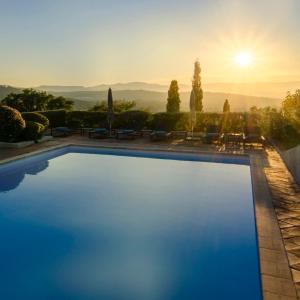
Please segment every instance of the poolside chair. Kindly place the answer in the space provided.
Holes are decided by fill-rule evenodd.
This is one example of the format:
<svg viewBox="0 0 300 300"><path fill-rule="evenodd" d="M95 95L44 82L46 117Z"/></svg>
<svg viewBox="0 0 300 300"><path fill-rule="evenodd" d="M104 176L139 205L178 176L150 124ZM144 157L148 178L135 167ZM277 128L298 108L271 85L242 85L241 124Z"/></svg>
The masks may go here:
<svg viewBox="0 0 300 300"><path fill-rule="evenodd" d="M261 129L259 126L255 126L253 127L246 127L245 132L244 145L249 144L253 146L253 144L260 144L264 147L266 145L266 141L264 137L261 133Z"/></svg>
<svg viewBox="0 0 300 300"><path fill-rule="evenodd" d="M53 127L51 134L52 132L52 136L57 137L63 137L70 136L73 132L73 130L68 127L55 127L54 129Z"/></svg>
<svg viewBox="0 0 300 300"><path fill-rule="evenodd" d="M109 136L109 131L105 128L96 128L92 130L91 130L88 132L89 138L108 138Z"/></svg>
<svg viewBox="0 0 300 300"><path fill-rule="evenodd" d="M142 135L138 132L132 129L120 129L116 131L116 138L119 139L132 140L136 138L141 136Z"/></svg>
<svg viewBox="0 0 300 300"><path fill-rule="evenodd" d="M150 140L153 141L166 141L170 139L172 135L171 134L171 133L166 131L160 130L154 130L150 135Z"/></svg>
<svg viewBox="0 0 300 300"><path fill-rule="evenodd" d="M202 141L204 137L204 133L200 132L188 132L186 138L184 139L188 142L197 142Z"/></svg>
<svg viewBox="0 0 300 300"><path fill-rule="evenodd" d="M152 132L152 130L146 129L142 129L144 130L140 130L141 136L143 137L150 136L150 135Z"/></svg>
<svg viewBox="0 0 300 300"><path fill-rule="evenodd" d="M217 125L209 125L207 128L206 132L203 139L204 139L204 142L208 144L212 144L214 142L218 141L220 138L220 127Z"/></svg>
<svg viewBox="0 0 300 300"><path fill-rule="evenodd" d="M172 138L180 138L185 139L189 136L188 135L187 131L172 131L171 134Z"/></svg>
<svg viewBox="0 0 300 300"><path fill-rule="evenodd" d="M72 130L72 133L76 133L80 134L81 132L82 126L82 122L78 120L70 120L68 121L67 122L67 127Z"/></svg>
<svg viewBox="0 0 300 300"><path fill-rule="evenodd" d="M244 141L245 137L244 133L238 132L231 132L227 133L223 133L220 138L221 144L223 144L227 147L231 146L236 148L237 147L241 147L239 146L244 145Z"/></svg>

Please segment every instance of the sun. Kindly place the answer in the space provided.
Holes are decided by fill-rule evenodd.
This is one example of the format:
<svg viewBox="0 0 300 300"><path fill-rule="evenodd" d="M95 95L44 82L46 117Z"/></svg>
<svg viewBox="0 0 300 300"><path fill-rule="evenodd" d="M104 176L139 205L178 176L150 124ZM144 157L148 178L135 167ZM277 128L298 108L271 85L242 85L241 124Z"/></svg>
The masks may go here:
<svg viewBox="0 0 300 300"><path fill-rule="evenodd" d="M236 54L235 58L235 62L241 67L246 67L250 66L253 62L253 55L249 52L244 51Z"/></svg>

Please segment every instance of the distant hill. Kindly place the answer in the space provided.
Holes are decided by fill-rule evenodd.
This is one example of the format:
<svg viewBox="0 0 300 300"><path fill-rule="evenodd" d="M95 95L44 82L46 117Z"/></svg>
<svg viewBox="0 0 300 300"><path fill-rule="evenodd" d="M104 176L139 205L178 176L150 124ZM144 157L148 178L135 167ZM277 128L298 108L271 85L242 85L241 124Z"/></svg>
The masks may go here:
<svg viewBox="0 0 300 300"><path fill-rule="evenodd" d="M34 87L34 89L39 90L50 92L61 92L78 91L82 91L86 89L86 87L82 86L65 86L47 85L40 85L42 86Z"/></svg>
<svg viewBox="0 0 300 300"><path fill-rule="evenodd" d="M282 100L275 98L248 96L231 93L217 92L205 92L203 101L205 110L218 112L222 111L223 104L225 99L229 99L232 111L247 111L251 106L263 107L268 106L275 107L279 107ZM107 85L102 85L103 91L98 91L88 90L92 88L86 88L78 86L42 86L37 89L48 91L56 96L63 96L74 101L76 110L82 110L88 109L98 102L107 99ZM137 104L137 109L148 109L154 112L165 111L167 95L167 88L165 85L165 91L140 90L142 89L134 90L129 89L123 90L118 90L117 88L113 88L113 93L114 99L134 100ZM13 92L21 92L22 89L3 85L0 85L0 100L10 93ZM190 93L185 91L180 93L181 97L181 111L189 111L189 101ZM133 88L136 84L141 87L144 83L132 83L131 87ZM164 85L158 85L162 89ZM149 85L154 88L156 85Z"/></svg>
<svg viewBox="0 0 300 300"><path fill-rule="evenodd" d="M280 105L282 100L273 98L248 96L228 93L221 93L205 92L203 102L205 111L214 111L218 112L222 111L223 104L225 99L229 99L232 111L247 111L253 106L262 107L269 106L278 108ZM167 92L160 92L141 90L114 90L113 93L114 99L134 100L137 104L137 108L148 109L154 112L165 111L167 95ZM87 102L87 108L96 103L107 99L107 91L79 91L77 92L54 92L53 95L61 95L67 98L77 101L79 100ZM189 111L189 102L190 92L181 92L181 110L185 111Z"/></svg>
<svg viewBox="0 0 300 300"><path fill-rule="evenodd" d="M48 85L44 85L36 87L36 89L43 90L51 92L64 92L85 91L107 91L111 87L114 91L135 90L142 90L162 92L167 92L168 88L168 85L154 84L143 82L130 82L126 83L103 84L88 87L78 86L62 86ZM190 90L190 85L181 85L180 88L182 91L186 91Z"/></svg>
<svg viewBox="0 0 300 300"><path fill-rule="evenodd" d="M128 83L118 83L110 85L104 84L99 85L91 87L86 88L91 91L104 91L108 89L110 87L115 91L134 90L138 90L162 92L167 92L168 88L168 85L154 84L142 82L130 82ZM191 87L185 86L184 89L188 89Z"/></svg>
<svg viewBox="0 0 300 300"><path fill-rule="evenodd" d="M8 94L13 93L18 93L22 91L22 89L21 88L17 88L6 85L0 85L0 100L1 100L7 96Z"/></svg>
<svg viewBox="0 0 300 300"><path fill-rule="evenodd" d="M295 92L295 90L300 89L300 81L291 81L289 82L265 82L243 83L209 83L204 85L204 89L208 91L215 92L222 92L226 91L235 94L239 94L253 96L260 96L265 97L278 98L283 99L286 95L288 91Z"/></svg>
<svg viewBox="0 0 300 300"><path fill-rule="evenodd" d="M300 81L292 81L290 82L265 82L243 83L218 82L214 83L203 83L203 87L204 91L235 94L259 97L266 97L283 99L288 91L294 92L296 89L300 89ZM168 92L168 85L157 84L142 82L129 82L127 83L103 84L88 87L78 86L52 86L46 85L37 87L37 89L45 90L51 92L64 92L87 91L106 91L110 86L115 91L134 90L138 90L162 92ZM191 84L181 84L179 81L180 92L187 92L191 90Z"/></svg>

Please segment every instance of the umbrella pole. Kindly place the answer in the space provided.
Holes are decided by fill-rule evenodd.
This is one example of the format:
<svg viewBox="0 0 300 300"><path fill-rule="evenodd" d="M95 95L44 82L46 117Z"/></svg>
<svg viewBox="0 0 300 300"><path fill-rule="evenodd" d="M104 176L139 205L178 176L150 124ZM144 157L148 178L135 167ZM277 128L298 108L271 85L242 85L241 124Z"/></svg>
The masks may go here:
<svg viewBox="0 0 300 300"><path fill-rule="evenodd" d="M194 126L192 126L192 139L194 136Z"/></svg>

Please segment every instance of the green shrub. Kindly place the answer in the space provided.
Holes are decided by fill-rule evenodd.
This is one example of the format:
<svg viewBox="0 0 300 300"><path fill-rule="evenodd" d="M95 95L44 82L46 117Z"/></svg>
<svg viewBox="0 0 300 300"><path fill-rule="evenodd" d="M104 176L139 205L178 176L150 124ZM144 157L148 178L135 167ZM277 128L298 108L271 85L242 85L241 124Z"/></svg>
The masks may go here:
<svg viewBox="0 0 300 300"><path fill-rule="evenodd" d="M22 113L22 116L26 122L30 121L32 122L36 122L41 124L45 127L45 131L49 126L49 121L47 117L40 113L34 112L24 112L26 113Z"/></svg>
<svg viewBox="0 0 300 300"><path fill-rule="evenodd" d="M115 116L115 119L113 125L114 128L125 128L129 129L140 130L146 127L148 119L149 119L150 113L149 113L145 111L126 111Z"/></svg>
<svg viewBox="0 0 300 300"><path fill-rule="evenodd" d="M79 111L69 111L71 112L67 112L66 119L66 124L71 127L107 127L108 123L107 122L107 113L105 112L99 112Z"/></svg>
<svg viewBox="0 0 300 300"><path fill-rule="evenodd" d="M84 116L83 123L85 127L107 127L108 125L107 117L107 113L105 112L85 112Z"/></svg>
<svg viewBox="0 0 300 300"><path fill-rule="evenodd" d="M52 128L62 126L66 126L66 111L64 110L53 110L49 111L41 111L37 112L45 116L49 121L49 126Z"/></svg>
<svg viewBox="0 0 300 300"><path fill-rule="evenodd" d="M225 113L221 115L221 131L224 132L244 132L245 126L246 125L245 114L243 113Z"/></svg>
<svg viewBox="0 0 300 300"><path fill-rule="evenodd" d="M14 142L18 140L22 132L25 127L25 121L22 117L21 113L15 109L12 108L7 106L0 106L0 141L9 142Z"/></svg>
<svg viewBox="0 0 300 300"><path fill-rule="evenodd" d="M36 141L42 137L45 130L45 127L41 124L37 122L29 121L26 124L26 126L22 133L22 139L28 141L28 140L32 140Z"/></svg>
<svg viewBox="0 0 300 300"><path fill-rule="evenodd" d="M163 130L167 131L178 130L185 130L188 125L188 118L189 114L187 113L157 113L152 115L152 117L149 122L149 128L155 130Z"/></svg>
<svg viewBox="0 0 300 300"><path fill-rule="evenodd" d="M85 126L84 125L84 116L86 112L84 111L71 111L66 113L66 125L72 128L79 127L87 127Z"/></svg>
<svg viewBox="0 0 300 300"><path fill-rule="evenodd" d="M271 113L270 128L269 132L269 136L277 140L282 140L284 135L284 128L286 124L286 120L283 118L282 114L278 113Z"/></svg>
<svg viewBox="0 0 300 300"><path fill-rule="evenodd" d="M205 132L209 128L212 126L221 126L222 118L222 114L218 113L197 113L196 125L194 130L197 132ZM190 126L189 129L190 131Z"/></svg>

